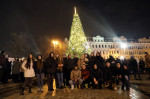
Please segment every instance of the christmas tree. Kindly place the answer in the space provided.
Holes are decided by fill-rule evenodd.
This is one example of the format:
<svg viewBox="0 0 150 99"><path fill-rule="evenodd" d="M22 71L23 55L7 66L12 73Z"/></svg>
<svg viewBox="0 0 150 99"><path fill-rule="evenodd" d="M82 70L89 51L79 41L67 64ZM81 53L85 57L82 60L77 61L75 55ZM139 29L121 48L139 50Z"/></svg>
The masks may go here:
<svg viewBox="0 0 150 99"><path fill-rule="evenodd" d="M75 12L73 18L73 20L71 28L70 36L68 46L67 54L71 54L73 56L75 54L77 54L78 58L79 57L85 53L86 53L90 54L91 52L91 50L87 42L86 36L85 36L83 28L78 14L76 11L76 6L75 8Z"/></svg>

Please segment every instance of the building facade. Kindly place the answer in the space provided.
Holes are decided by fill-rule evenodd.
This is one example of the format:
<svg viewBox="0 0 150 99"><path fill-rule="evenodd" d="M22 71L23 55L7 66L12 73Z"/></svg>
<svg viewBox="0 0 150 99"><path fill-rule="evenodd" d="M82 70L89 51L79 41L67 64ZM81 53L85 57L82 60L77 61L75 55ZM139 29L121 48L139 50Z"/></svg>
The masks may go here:
<svg viewBox="0 0 150 99"><path fill-rule="evenodd" d="M127 39L127 38L123 36L119 37L116 37L104 39L104 37L98 36L94 37L87 37L88 41L88 43L94 53L99 52L101 53L102 57L106 59L110 57L108 56L111 55L115 58L124 58L128 59L132 56L133 56L137 59L141 59L142 57L144 60L145 55L145 51L146 52L150 53L150 36L147 40L147 38L140 38L136 40L132 39Z"/></svg>

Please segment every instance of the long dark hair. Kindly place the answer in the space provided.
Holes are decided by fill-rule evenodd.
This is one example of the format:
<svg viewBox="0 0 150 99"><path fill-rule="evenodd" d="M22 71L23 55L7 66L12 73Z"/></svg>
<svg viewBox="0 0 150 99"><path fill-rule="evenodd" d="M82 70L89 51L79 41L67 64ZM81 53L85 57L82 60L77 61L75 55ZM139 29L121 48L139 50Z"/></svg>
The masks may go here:
<svg viewBox="0 0 150 99"><path fill-rule="evenodd" d="M31 64L30 66L31 61L34 63L34 58L32 54L29 54L28 59L27 57L27 62L26 66L27 70L29 68L30 70ZM30 55L32 55L32 60L30 57Z"/></svg>
<svg viewBox="0 0 150 99"><path fill-rule="evenodd" d="M37 55L37 60L42 61L43 58L41 54L39 54ZM40 55L41 57L41 59L38 58Z"/></svg>
<svg viewBox="0 0 150 99"><path fill-rule="evenodd" d="M37 66L40 70L41 69L43 68L43 61L42 56L43 55L39 54L37 56ZM41 59L38 58L40 55L41 57Z"/></svg>

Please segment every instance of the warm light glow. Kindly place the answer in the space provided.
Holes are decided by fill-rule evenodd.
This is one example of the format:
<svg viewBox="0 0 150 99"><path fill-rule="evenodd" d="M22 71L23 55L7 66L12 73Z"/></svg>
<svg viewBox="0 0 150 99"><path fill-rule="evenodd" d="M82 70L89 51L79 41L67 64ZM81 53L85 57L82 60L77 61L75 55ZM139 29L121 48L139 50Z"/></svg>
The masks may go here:
<svg viewBox="0 0 150 99"><path fill-rule="evenodd" d="M76 7L74 7L75 11L75 15L76 13Z"/></svg>
<svg viewBox="0 0 150 99"><path fill-rule="evenodd" d="M126 47L127 49L127 44L125 43L121 43L121 48L125 49Z"/></svg>
<svg viewBox="0 0 150 99"><path fill-rule="evenodd" d="M58 41L52 41L54 45L58 44Z"/></svg>
<svg viewBox="0 0 150 99"><path fill-rule="evenodd" d="M120 59L123 60L124 58L124 56L121 56Z"/></svg>

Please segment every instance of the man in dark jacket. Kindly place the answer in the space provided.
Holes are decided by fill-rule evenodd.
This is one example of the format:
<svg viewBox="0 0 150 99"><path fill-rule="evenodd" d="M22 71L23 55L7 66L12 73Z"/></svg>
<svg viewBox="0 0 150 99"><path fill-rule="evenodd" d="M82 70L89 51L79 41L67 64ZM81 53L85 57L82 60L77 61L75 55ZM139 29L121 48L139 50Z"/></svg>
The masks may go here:
<svg viewBox="0 0 150 99"><path fill-rule="evenodd" d="M123 91L125 86L126 88L126 90L129 91L130 89L129 90L130 85L129 80L129 71L127 66L125 65L123 65L122 78L122 87Z"/></svg>
<svg viewBox="0 0 150 99"><path fill-rule="evenodd" d="M21 64L19 61L19 59L15 59L17 60L14 62L14 65L12 71L13 78L14 82L18 82L19 80L19 76L20 72Z"/></svg>
<svg viewBox="0 0 150 99"><path fill-rule="evenodd" d="M104 60L102 56L101 56L99 52L97 52L95 59L95 63L97 64L97 68L103 71L104 67Z"/></svg>
<svg viewBox="0 0 150 99"><path fill-rule="evenodd" d="M116 67L115 72L116 82L118 86L121 82L122 80L122 70L123 72L121 65L119 61L117 64L116 62Z"/></svg>
<svg viewBox="0 0 150 99"><path fill-rule="evenodd" d="M134 79L137 80L138 80L136 76L137 73L140 80L141 79L140 76L138 66L137 60L133 57L135 56L131 56L129 63L129 67L130 67L134 75Z"/></svg>
<svg viewBox="0 0 150 99"><path fill-rule="evenodd" d="M84 63L82 66L81 75L83 82L81 88L85 88L85 84L87 83L89 88L90 84L89 77L90 74L88 70L86 69L86 65Z"/></svg>
<svg viewBox="0 0 150 99"><path fill-rule="evenodd" d="M77 56L77 54L75 54L73 59L74 61L74 66L77 66L77 63L79 59Z"/></svg>
<svg viewBox="0 0 150 99"><path fill-rule="evenodd" d="M8 79L10 74L11 68L11 64L8 60L8 58L6 58L5 62L5 66L3 67L3 71L2 82L3 84L8 83Z"/></svg>
<svg viewBox="0 0 150 99"><path fill-rule="evenodd" d="M4 53L6 52L2 51L1 50L0 57L0 82L2 80L3 72L5 64L6 60L5 62L5 57Z"/></svg>
<svg viewBox="0 0 150 99"><path fill-rule="evenodd" d="M106 63L106 67L104 69L103 74L103 78L105 86L105 87L112 88L112 71L110 66L110 62L108 60Z"/></svg>
<svg viewBox="0 0 150 99"><path fill-rule="evenodd" d="M68 87L69 85L70 75L72 70L74 69L74 64L75 64L73 59L71 59L71 55L69 53L67 60L65 61L64 68L64 72L65 78L64 78L66 82L65 83Z"/></svg>
<svg viewBox="0 0 150 99"><path fill-rule="evenodd" d="M91 80L93 88L97 88L95 89L99 88L102 88L101 84L102 86L102 78L103 80L102 71L101 73L100 69L98 69L96 64L95 63L93 71L91 73L91 78L92 82Z"/></svg>
<svg viewBox="0 0 150 99"><path fill-rule="evenodd" d="M54 54L52 51L49 56L45 61L45 66L47 78L48 83L47 81L48 85L48 90L50 91L54 91L53 86L53 79L55 75L57 66L57 63L55 59L54 58Z"/></svg>
<svg viewBox="0 0 150 99"><path fill-rule="evenodd" d="M90 72L93 70L95 62L95 57L93 51L90 56Z"/></svg>
<svg viewBox="0 0 150 99"><path fill-rule="evenodd" d="M141 72L144 73L145 67L145 63L143 59L140 59L139 65L140 69Z"/></svg>

